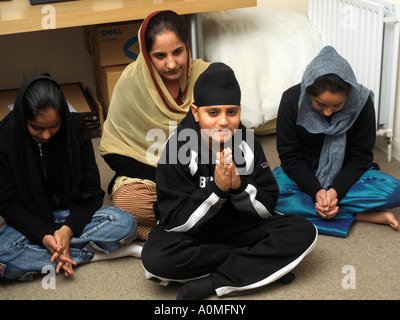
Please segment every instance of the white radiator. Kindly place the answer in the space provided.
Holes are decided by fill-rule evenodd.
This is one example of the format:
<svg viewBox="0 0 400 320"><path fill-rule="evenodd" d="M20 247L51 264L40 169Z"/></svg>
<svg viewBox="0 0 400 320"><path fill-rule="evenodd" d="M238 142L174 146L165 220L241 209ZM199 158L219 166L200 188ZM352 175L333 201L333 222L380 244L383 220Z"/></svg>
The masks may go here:
<svg viewBox="0 0 400 320"><path fill-rule="evenodd" d="M391 157L391 142L393 127L398 57L399 51L400 9L400 3L388 0L309 0L308 17L317 27L324 45L332 45L352 66L358 81L373 91L375 95L375 104L378 132L385 136L388 143L388 161Z"/></svg>

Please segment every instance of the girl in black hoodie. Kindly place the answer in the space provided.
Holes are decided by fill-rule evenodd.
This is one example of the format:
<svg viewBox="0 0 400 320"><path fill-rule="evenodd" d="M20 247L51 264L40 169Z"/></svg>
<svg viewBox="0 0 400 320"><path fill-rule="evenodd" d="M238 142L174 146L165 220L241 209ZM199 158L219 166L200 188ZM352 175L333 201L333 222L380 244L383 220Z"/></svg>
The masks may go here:
<svg viewBox="0 0 400 320"><path fill-rule="evenodd" d="M40 272L44 266L52 265L58 273L62 268L66 276L74 275L73 266L80 263L133 254L139 257L141 248L135 244L119 248L135 240L137 233L137 226L132 216L120 209L102 206L104 193L100 186L100 178L89 133L83 118L78 113L70 113L64 96L58 84L49 77L39 76L26 81L19 91L13 110L0 122L0 214L6 222L0 225L0 275L10 279L27 280L32 279L32 275Z"/></svg>

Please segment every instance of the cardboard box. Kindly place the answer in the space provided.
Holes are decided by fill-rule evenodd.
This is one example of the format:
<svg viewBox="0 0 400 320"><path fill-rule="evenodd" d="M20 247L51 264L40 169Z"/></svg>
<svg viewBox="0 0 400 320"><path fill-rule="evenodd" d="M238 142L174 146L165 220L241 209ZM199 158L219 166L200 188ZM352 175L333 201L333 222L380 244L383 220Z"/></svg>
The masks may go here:
<svg viewBox="0 0 400 320"><path fill-rule="evenodd" d="M84 89L81 83L73 83L71 84L64 84L60 86L62 90L68 103L75 109L74 111L82 114L85 118L85 123L89 130L91 137L97 137L101 136L101 129L102 125L100 121L99 115L95 108L93 102L89 98Z"/></svg>
<svg viewBox="0 0 400 320"><path fill-rule="evenodd" d="M76 112L85 114L86 115L91 115L93 111L89 104L85 95L83 89L82 85L79 83L74 83L72 84L65 84L61 85L61 88L63 92L68 103L74 108Z"/></svg>
<svg viewBox="0 0 400 320"><path fill-rule="evenodd" d="M84 28L85 44L88 51L94 59L97 64L102 67L126 64L136 60L139 53L138 31L142 21L133 21L131 22L119 23L87 26Z"/></svg>
<svg viewBox="0 0 400 320"><path fill-rule="evenodd" d="M123 71L127 65L123 65L111 66L102 67L98 66L94 66L95 70L96 86L96 91L101 103L103 104L104 117L106 117L108 112L109 106L114 88Z"/></svg>
<svg viewBox="0 0 400 320"><path fill-rule="evenodd" d="M9 113L11 109L9 108L14 105L19 89L15 89L13 90L0 91L0 120L1 120Z"/></svg>
<svg viewBox="0 0 400 320"><path fill-rule="evenodd" d="M90 99L87 96L83 87L81 83L74 83L70 84L65 84L60 86L64 94L67 101L72 107L74 111L82 114L85 118L85 122L87 126L92 137L101 136L101 124L99 120L99 115ZM0 120L4 118L12 109L16 99L19 89L15 89L11 90L0 91Z"/></svg>

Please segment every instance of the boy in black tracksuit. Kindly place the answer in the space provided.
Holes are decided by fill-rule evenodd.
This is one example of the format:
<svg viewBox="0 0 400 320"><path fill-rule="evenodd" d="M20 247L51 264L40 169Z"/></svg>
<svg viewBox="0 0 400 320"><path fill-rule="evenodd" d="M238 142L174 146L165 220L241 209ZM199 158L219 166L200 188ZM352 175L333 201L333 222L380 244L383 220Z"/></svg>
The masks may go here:
<svg viewBox="0 0 400 320"><path fill-rule="evenodd" d="M157 201L155 208L158 224L151 232L142 252L142 261L148 278L157 278L163 281L188 282L179 290L178 299L200 299L215 293L219 296L237 294L263 286L287 275L315 245L317 237L316 229L310 222L298 216L283 216L273 213L280 190L271 172L258 139L240 123L240 88L232 70L222 63L213 63L197 80L194 90L195 101L187 115L167 142L156 171Z"/></svg>

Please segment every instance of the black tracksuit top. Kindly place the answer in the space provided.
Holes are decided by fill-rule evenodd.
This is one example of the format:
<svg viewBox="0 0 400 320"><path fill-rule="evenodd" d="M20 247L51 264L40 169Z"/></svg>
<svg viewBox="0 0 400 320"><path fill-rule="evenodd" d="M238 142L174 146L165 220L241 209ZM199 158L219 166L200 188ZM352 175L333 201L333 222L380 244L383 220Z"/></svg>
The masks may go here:
<svg viewBox="0 0 400 320"><path fill-rule="evenodd" d="M221 227L225 227L241 219L266 219L273 214L279 192L278 186L272 174L260 143L255 136L252 144L250 137L251 132L246 132L246 128L242 124L234 135L233 154L238 151L242 157L239 164L234 156L235 163L245 174L241 176L241 186L236 190L221 191L214 182L215 156L207 147L202 149L196 147L201 141L200 132L191 112L189 111L188 115L180 124L176 132L168 139L156 170L157 202L155 209L156 215L163 227L168 231L196 233L201 232L217 232ZM197 139L193 139L191 144L186 141L180 141L185 129L190 129L192 133L196 133ZM176 161L176 155L179 150L184 151L187 156L185 161Z"/></svg>

